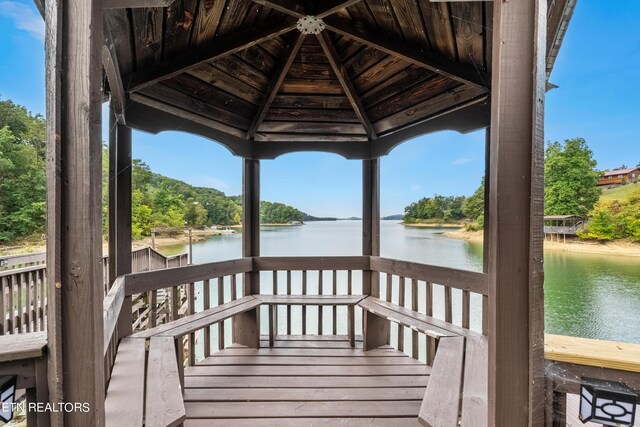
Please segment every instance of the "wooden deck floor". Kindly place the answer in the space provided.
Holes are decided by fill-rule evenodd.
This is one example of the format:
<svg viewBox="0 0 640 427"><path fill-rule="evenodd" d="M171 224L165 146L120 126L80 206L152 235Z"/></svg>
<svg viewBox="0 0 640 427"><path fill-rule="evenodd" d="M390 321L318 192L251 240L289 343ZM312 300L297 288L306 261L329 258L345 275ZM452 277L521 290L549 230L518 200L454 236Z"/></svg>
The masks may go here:
<svg viewBox="0 0 640 427"><path fill-rule="evenodd" d="M344 336L283 336L276 341L274 348L250 349L236 346L222 351L185 370L185 404L187 416L185 427L222 426L307 426L341 425L420 426L417 416L430 372L429 367L391 348L385 348L363 353L361 348L352 349Z"/></svg>

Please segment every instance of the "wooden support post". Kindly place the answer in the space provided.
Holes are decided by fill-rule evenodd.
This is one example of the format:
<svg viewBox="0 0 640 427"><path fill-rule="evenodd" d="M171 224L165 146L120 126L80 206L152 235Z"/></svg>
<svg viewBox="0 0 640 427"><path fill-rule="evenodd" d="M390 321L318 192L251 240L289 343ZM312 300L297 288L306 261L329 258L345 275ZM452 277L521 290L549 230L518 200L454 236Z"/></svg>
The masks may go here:
<svg viewBox="0 0 640 427"><path fill-rule="evenodd" d="M544 423L544 406L543 321L543 164L544 144L543 135L544 115L546 7L546 0L494 2L493 45L493 65L490 150L491 172L489 179L490 197L488 272L489 278L489 426L538 426Z"/></svg>
<svg viewBox="0 0 640 427"><path fill-rule="evenodd" d="M260 224L259 220L260 212L259 208L260 202L260 160L243 159L243 192L242 247L243 257L255 257L260 255ZM253 348L258 348L260 343L259 307L234 317L233 326L235 342ZM243 274L243 296L260 293L260 272L254 271Z"/></svg>
<svg viewBox="0 0 640 427"><path fill-rule="evenodd" d="M131 207L132 177L131 167L132 153L131 129L118 123L113 105L110 109L109 132L109 232L109 280L113 283L118 276L130 273L132 269L131 246L132 237L131 224ZM118 322L118 337L121 338L132 334L132 296L126 296L121 309Z"/></svg>
<svg viewBox="0 0 640 427"><path fill-rule="evenodd" d="M362 195L363 203L363 255L368 256L380 256L380 250L380 162L379 158L368 160L363 160L363 191ZM368 271L363 271L363 295L379 295L379 274Z"/></svg>
<svg viewBox="0 0 640 427"><path fill-rule="evenodd" d="M387 344L387 338L389 334L390 326L390 321L368 311L363 311L364 320L363 331L363 340L364 338L363 347L364 351L375 349Z"/></svg>
<svg viewBox="0 0 640 427"><path fill-rule="evenodd" d="M101 55L103 22L102 3L96 0L47 0L45 7L46 32L47 154L47 266L48 300L47 309L49 401L57 407L64 402L82 402L88 404L89 411L51 412L51 426L104 426L104 406L103 299L104 295L102 261L102 178L101 109L102 59Z"/></svg>
<svg viewBox="0 0 640 427"><path fill-rule="evenodd" d="M363 191L362 195L363 203L363 256L380 256L380 250L380 160L377 158L369 160L363 160ZM390 328L390 321L368 313L363 313L363 324L364 346L365 351L387 344ZM380 296L379 283L379 273L365 270L362 277L362 294Z"/></svg>

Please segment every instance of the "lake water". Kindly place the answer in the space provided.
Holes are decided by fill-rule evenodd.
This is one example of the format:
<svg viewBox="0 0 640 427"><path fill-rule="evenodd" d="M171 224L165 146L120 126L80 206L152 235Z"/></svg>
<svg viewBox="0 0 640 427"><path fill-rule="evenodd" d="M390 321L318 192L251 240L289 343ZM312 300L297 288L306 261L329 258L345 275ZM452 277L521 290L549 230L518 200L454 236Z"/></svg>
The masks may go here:
<svg viewBox="0 0 640 427"><path fill-rule="evenodd" d="M640 343L640 258L618 256L568 253L560 251L546 251L545 256L545 329L549 333L610 340ZM482 270L482 244L443 237L442 233L447 230L405 227L394 221L381 221L381 256L449 267L478 271ZM362 223L358 221L338 221L334 222L310 222L303 226L291 227L263 227L261 234L261 255L268 256L345 256L361 254L361 237ZM241 257L241 234L213 236L205 241L194 244L194 263L201 263L232 259ZM186 250L185 244L162 248L163 252L177 253ZM269 290L271 283L263 283ZM472 327L476 316L472 316Z"/></svg>

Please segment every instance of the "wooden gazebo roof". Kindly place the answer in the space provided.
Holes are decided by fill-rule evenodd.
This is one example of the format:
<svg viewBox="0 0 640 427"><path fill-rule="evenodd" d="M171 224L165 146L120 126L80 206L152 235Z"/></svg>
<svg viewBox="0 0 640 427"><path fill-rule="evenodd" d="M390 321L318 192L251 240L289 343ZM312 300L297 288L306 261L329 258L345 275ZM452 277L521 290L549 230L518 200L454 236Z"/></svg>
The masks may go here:
<svg viewBox="0 0 640 427"><path fill-rule="evenodd" d="M285 152L314 149L337 152L349 158L368 158L384 154L397 144L416 135L446 129L467 132L489 125L488 98L490 92L492 4L485 2L431 2L424 0L330 0L319 2L288 0L160 0L142 2L160 7L119 8L132 2L107 2L104 59L110 94L122 123L154 133L165 130L184 130L217 140L239 156L268 159ZM299 18L311 15L322 19L326 27L321 33L305 35L295 27ZM550 19L548 53L552 53L553 41L562 29L562 19ZM550 0L549 14L561 17L571 0Z"/></svg>

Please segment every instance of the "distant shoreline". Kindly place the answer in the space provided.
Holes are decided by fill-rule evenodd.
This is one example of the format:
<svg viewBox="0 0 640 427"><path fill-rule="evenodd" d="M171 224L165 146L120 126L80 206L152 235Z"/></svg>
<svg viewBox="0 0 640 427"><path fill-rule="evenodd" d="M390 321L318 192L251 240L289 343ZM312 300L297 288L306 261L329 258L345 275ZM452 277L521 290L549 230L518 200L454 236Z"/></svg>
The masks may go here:
<svg viewBox="0 0 640 427"><path fill-rule="evenodd" d="M560 251L575 253L582 253L606 255L613 255L635 257L640 257L640 244L622 240L602 243L590 241L579 240L572 238L567 240L566 243L546 240L544 243L545 250ZM483 231L467 231L463 229L446 232L442 236L477 243L483 243Z"/></svg>
<svg viewBox="0 0 640 427"><path fill-rule="evenodd" d="M460 229L464 227L464 226L460 224L448 223L414 223L416 224L400 222L402 223L399 223L407 227L424 228L451 228Z"/></svg>

